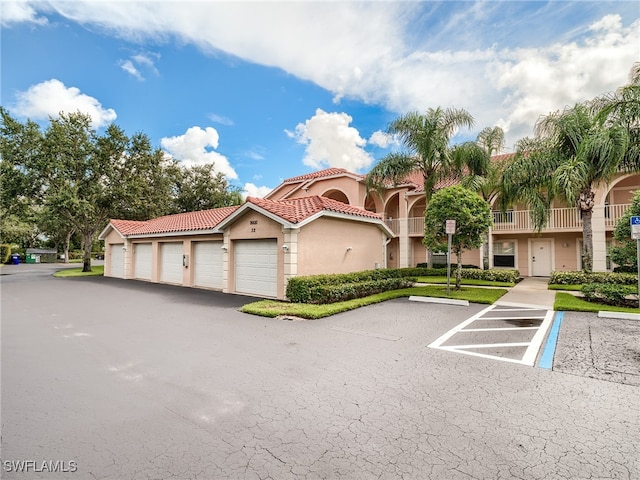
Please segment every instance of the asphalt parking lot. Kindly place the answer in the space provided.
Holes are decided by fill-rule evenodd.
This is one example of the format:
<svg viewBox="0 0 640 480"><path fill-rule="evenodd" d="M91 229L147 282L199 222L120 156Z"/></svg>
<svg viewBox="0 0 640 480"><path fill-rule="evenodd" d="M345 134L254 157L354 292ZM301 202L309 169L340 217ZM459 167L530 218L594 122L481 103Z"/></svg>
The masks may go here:
<svg viewBox="0 0 640 480"><path fill-rule="evenodd" d="M476 304L465 307L417 303L399 299L315 321L283 321L240 314L239 306L254 299L199 290L98 277L54 280L44 266L15 272L2 269L2 478L175 479L401 478L408 479L628 479L639 478L640 392L638 385L640 357L627 336L638 335L638 326L630 321L604 321L591 314L565 314L552 370L431 348L427 345L487 307ZM628 351L618 357L605 352L624 348Z"/></svg>

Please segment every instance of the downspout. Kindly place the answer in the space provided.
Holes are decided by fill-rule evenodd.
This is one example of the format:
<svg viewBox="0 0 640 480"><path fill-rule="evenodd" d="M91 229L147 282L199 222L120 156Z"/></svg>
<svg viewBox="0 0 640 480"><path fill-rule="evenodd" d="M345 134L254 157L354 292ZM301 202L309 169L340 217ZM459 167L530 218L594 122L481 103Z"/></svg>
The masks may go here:
<svg viewBox="0 0 640 480"><path fill-rule="evenodd" d="M382 268L388 268L387 263L387 248L388 244L392 241L392 238L386 237L386 239L383 243L384 255L384 267Z"/></svg>

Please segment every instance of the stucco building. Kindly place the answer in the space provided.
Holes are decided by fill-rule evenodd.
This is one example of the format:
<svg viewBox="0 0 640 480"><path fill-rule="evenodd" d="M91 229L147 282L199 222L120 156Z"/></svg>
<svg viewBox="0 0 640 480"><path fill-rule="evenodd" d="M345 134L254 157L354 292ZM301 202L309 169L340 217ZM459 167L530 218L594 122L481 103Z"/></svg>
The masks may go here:
<svg viewBox="0 0 640 480"><path fill-rule="evenodd" d="M287 279L297 275L350 272L378 268L408 267L427 262L429 253L423 245L425 199L423 181L420 174L411 175L399 185L390 186L381 193L367 192L364 176L337 167L287 179L262 199L249 197L244 205L167 216L142 222L113 219L99 237L105 241L105 276L136 279L284 299ZM581 268L582 224L578 208L557 204L552 207L549 223L539 234L533 230L528 209L519 204L505 213L493 211L494 224L483 248L463 253L463 263L485 268L517 268L523 276L547 276L554 270L576 270ZM620 174L609 184L598 187L593 217L594 271L604 271L612 269L607 253L616 221L630 206L634 192L640 187L640 174Z"/></svg>

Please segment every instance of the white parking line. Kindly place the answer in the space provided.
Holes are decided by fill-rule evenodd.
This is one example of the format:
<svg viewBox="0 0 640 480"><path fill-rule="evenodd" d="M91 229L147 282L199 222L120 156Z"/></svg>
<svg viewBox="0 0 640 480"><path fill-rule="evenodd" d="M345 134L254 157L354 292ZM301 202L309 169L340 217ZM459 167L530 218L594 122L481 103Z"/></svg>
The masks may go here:
<svg viewBox="0 0 640 480"><path fill-rule="evenodd" d="M519 316L514 314L501 317L491 316L483 317L500 305L492 305L466 320L443 335L427 346L428 347L503 361L533 366L538 353L548 329L552 323L553 311L548 309L545 315L531 315ZM521 341L502 343L486 343L451 345L443 345L457 334L475 332L501 332L518 330L527 331L536 331L530 341L525 342ZM543 320L539 326L527 327L465 328L474 322L481 320L499 321L524 320ZM526 347L524 353L518 358L480 353L473 350L493 348L521 348ZM538 306L522 306L515 308L501 308L495 312L525 312L546 310Z"/></svg>

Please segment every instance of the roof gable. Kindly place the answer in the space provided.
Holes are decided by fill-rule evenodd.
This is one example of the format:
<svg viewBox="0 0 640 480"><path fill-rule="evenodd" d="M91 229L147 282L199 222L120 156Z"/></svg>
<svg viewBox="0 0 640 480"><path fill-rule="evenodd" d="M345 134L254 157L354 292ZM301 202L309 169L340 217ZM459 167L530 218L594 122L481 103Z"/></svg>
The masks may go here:
<svg viewBox="0 0 640 480"><path fill-rule="evenodd" d="M248 197L247 202L257 206L293 224L297 224L323 211L326 211L374 219L381 219L381 215L325 197L315 195L313 196L280 200L270 200L253 197Z"/></svg>

